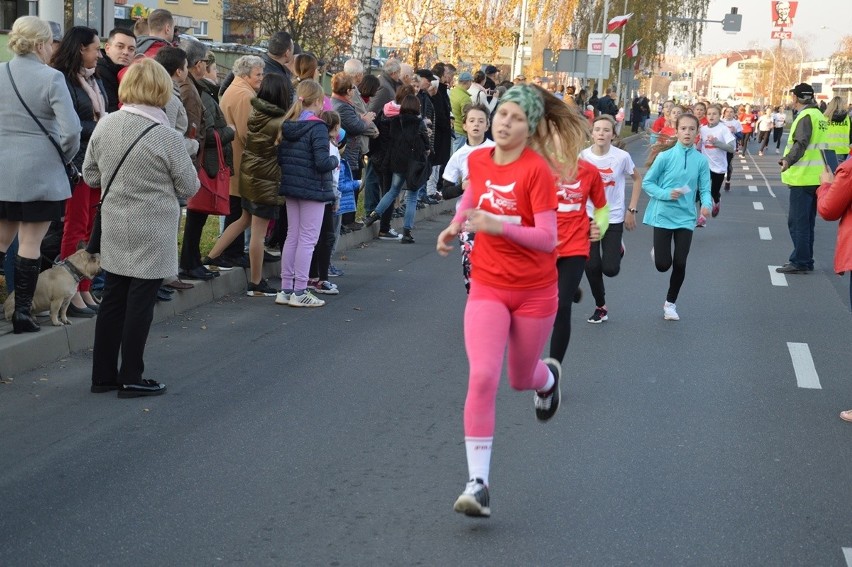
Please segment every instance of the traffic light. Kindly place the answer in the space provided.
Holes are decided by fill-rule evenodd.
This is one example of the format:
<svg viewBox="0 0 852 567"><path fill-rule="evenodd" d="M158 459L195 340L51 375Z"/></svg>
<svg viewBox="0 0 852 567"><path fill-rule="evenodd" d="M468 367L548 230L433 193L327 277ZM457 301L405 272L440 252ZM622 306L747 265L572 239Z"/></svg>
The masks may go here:
<svg viewBox="0 0 852 567"><path fill-rule="evenodd" d="M732 6L731 12L725 15L722 22L723 26L723 31L733 33L741 31L742 19L742 15L738 14L738 8Z"/></svg>

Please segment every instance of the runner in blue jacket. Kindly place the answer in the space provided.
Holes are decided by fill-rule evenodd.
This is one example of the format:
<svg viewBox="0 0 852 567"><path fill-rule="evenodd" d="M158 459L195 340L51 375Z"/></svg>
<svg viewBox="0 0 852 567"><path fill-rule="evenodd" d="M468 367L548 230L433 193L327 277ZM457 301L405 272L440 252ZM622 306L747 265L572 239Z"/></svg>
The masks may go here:
<svg viewBox="0 0 852 567"><path fill-rule="evenodd" d="M671 148L661 151L656 157L644 177L642 187L651 198L642 222L654 228L652 255L658 271L665 272L672 268L669 288L664 306L664 319L677 321L679 318L675 304L685 277L686 262L697 217L695 206L695 191L699 193L701 204L701 215L709 216L712 203L710 189L710 170L707 158L693 147L699 127L699 120L689 113L679 116L676 125L676 142Z"/></svg>

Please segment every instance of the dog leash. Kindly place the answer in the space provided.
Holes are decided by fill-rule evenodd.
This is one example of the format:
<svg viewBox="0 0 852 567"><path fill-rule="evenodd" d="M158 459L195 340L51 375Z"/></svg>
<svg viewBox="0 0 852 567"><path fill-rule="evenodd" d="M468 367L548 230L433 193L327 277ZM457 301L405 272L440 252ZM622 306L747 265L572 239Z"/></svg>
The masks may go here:
<svg viewBox="0 0 852 567"><path fill-rule="evenodd" d="M55 264L55 266L65 268L74 279L75 283L79 283L82 279L89 279L75 266L71 263L64 260Z"/></svg>

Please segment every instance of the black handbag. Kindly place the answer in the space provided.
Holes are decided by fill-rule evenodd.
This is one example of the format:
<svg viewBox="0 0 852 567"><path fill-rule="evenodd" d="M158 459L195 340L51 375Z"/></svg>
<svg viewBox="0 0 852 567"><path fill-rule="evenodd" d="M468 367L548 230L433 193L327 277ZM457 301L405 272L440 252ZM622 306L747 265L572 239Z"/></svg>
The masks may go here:
<svg viewBox="0 0 852 567"><path fill-rule="evenodd" d="M104 189L96 211L90 238L85 250L91 254L100 253L102 229L101 222L101 208L112 184L119 170L125 161L133 147L150 131L159 124L155 123L146 128L133 142L128 148L122 157Z"/></svg>
<svg viewBox="0 0 852 567"><path fill-rule="evenodd" d="M64 165L66 175L68 178L72 192L75 187L80 181L82 177L76 166L71 161L66 162L62 149L27 105L20 94L10 70L10 66L7 62L6 66L8 75L12 86L19 100L26 110L42 131L48 138L58 153Z"/></svg>

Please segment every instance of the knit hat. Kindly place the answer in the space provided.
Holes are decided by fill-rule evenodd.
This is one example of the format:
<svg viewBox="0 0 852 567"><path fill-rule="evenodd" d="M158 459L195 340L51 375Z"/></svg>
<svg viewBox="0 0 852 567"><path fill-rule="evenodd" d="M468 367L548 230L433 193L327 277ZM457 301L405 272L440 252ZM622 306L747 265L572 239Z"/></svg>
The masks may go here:
<svg viewBox="0 0 852 567"><path fill-rule="evenodd" d="M519 105L524 112L527 118L530 134L535 131L544 113L544 102L538 91L530 85L523 84L514 86L506 91L506 93L500 97L500 105L506 102L514 102Z"/></svg>

